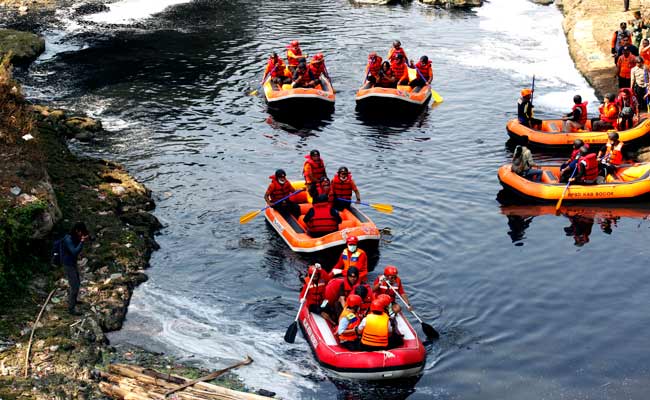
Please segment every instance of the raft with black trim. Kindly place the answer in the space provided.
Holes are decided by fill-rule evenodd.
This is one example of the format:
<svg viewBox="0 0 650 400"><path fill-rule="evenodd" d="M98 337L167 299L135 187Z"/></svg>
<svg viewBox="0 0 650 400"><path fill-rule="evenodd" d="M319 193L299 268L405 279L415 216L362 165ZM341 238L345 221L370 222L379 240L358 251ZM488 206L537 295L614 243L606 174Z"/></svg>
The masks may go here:
<svg viewBox="0 0 650 400"><path fill-rule="evenodd" d="M264 82L263 87L265 98L269 108L279 111L296 112L296 111L323 112L330 112L334 110L335 94L331 83L324 75L320 78L326 87L324 89L320 84L313 88L292 88L290 84L284 84L281 89L279 85L272 83L270 77Z"/></svg>
<svg viewBox="0 0 650 400"><path fill-rule="evenodd" d="M319 315L309 312L307 307L303 307L299 315L299 322L304 335L320 365L338 377L349 379L370 380L385 380L412 377L420 374L424 367L426 358L426 352L423 344L408 321L401 313L396 317L399 331L404 335L402 346L382 351L351 351L340 345L337 338L334 334L336 328Z"/></svg>
<svg viewBox="0 0 650 400"><path fill-rule="evenodd" d="M591 121L587 121L585 130L573 132L562 132L563 120L542 120L542 125L540 130L530 128L522 124L516 118L508 121L506 127L508 133L511 138L515 140L527 136L531 144L539 146L558 147L569 147L573 145L574 140L581 139L585 143L592 145L603 145L607 143L608 139L608 131L602 132L590 131L591 127ZM647 114L642 114L640 122L630 129L618 131L619 135L619 139L627 145L643 139L647 139L646 135L650 132L650 120Z"/></svg>
<svg viewBox="0 0 650 400"><path fill-rule="evenodd" d="M432 96L431 86L428 84L423 87L414 89L407 85L399 85L395 88L375 87L366 88L368 81L358 90L355 97L357 108L361 111L375 111L380 112L389 110L392 111L419 111L428 103ZM416 79L417 75L417 70L407 67L410 81Z"/></svg>
<svg viewBox="0 0 650 400"><path fill-rule="evenodd" d="M621 166L615 175L608 175L606 182L598 184L570 184L564 196L564 202L600 201L637 201L647 197L650 193L650 163ZM558 201L567 185L559 182L559 174L560 166L541 166L543 173L541 182L534 182L512 172L510 163L499 168L498 173L499 180L503 187L525 198L540 201Z"/></svg>
<svg viewBox="0 0 650 400"><path fill-rule="evenodd" d="M307 227L304 221L304 217L311 207L311 199L305 191L292 197L292 200L300 205L301 215L297 219L292 216L286 218L277 211L270 207L265 210L265 217L267 221L278 233L291 249L296 252L311 253L345 245L345 241L348 236L355 236L367 247L376 247L380 238L380 233L373 221L365 214L353 205L348 209L339 212L342 221L339 225L339 230L317 238L310 236L307 232ZM291 181L296 190L304 188L304 182Z"/></svg>

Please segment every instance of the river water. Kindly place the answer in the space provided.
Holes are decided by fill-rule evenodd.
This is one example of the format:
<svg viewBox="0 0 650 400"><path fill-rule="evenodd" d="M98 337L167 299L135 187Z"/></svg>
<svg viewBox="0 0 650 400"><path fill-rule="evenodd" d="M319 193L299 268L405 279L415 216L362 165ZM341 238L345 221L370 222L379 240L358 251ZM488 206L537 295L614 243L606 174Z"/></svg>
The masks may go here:
<svg viewBox="0 0 650 400"><path fill-rule="evenodd" d="M567 52L559 10L519 0L493 0L475 11L447 11L414 3L387 7L359 7L345 0L306 2L297 0L179 1L126 0L112 5L109 12L81 16L68 9L59 11L60 23L47 28L48 51L27 71L18 73L30 98L86 112L102 119L112 134L95 145L73 145L80 152L119 160L155 193L156 215L166 225L158 239L161 249L152 256L149 281L135 290L124 329L111 335L112 342L128 342L177 355L215 369L250 354L256 361L237 372L251 387L271 389L286 399L338 398L481 399L643 399L650 390L648 370L650 315L647 311L650 275L647 265L648 209L573 210L571 217L554 215L547 209L502 207L496 198L500 188L495 171L512 156L506 144L505 122L515 115L517 94L536 74L536 104L539 117L568 111L575 92L595 103L594 93L575 69ZM264 206L262 195L275 168L285 168L290 178L299 178L304 153L319 148L331 172L343 164L351 169L365 201L395 205L392 216L367 210L379 228L390 228L379 247L378 270L390 263L398 266L415 309L443 334L440 340L429 345L426 369L418 382L399 386L337 385L320 370L301 335L293 346L281 340L297 309L298 277L307 260L291 252L261 217L240 226L238 216ZM434 87L446 101L411 120L368 120L355 113L354 94L361 81L366 56L371 50L384 54L398 37L412 59L426 53L434 63ZM323 52L338 95L332 116L316 121L285 121L268 114L262 98L249 94L258 87L266 57L296 38L306 53ZM560 160L559 155L535 153L539 160Z"/></svg>

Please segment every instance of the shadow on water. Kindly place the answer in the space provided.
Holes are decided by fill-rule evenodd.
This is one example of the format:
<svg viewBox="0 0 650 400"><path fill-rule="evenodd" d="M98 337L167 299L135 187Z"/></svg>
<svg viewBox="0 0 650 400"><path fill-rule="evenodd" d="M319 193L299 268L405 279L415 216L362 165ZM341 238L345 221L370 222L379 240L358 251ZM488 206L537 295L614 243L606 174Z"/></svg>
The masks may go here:
<svg viewBox="0 0 650 400"><path fill-rule="evenodd" d="M422 109L405 113L395 113L384 109L378 110L359 109L358 106L355 110L356 117L363 125L383 132L398 131L404 131L415 126L421 126L426 122L429 112L429 106Z"/></svg>
<svg viewBox="0 0 650 400"><path fill-rule="evenodd" d="M333 122L332 111L328 111L309 113L289 113L268 108L269 115L266 119L266 123L273 128L282 130L290 134L298 136L302 138L314 137L326 127Z"/></svg>
<svg viewBox="0 0 650 400"><path fill-rule="evenodd" d="M421 376L411 378L376 382L341 380L330 377L330 381L335 385L338 390L337 400L375 400L379 399L388 400L402 400L407 398L415 392L415 387Z"/></svg>

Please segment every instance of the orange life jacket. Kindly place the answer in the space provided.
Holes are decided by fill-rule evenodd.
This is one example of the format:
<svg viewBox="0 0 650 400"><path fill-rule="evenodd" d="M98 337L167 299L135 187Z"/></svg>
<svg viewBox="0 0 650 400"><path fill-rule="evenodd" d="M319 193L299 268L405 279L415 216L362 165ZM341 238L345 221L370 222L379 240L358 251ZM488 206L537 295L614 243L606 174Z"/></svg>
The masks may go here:
<svg viewBox="0 0 650 400"><path fill-rule="evenodd" d="M269 177L272 181L268 189L270 198L272 203L273 203L283 198L291 193L295 191L291 183L287 180L284 181L286 182L282 185L279 183L274 175Z"/></svg>
<svg viewBox="0 0 650 400"><path fill-rule="evenodd" d="M368 75L371 75L376 78L379 78L379 72L381 68L382 61L383 61L381 57L377 56L376 55L374 62L369 59L368 61L367 70Z"/></svg>
<svg viewBox="0 0 650 400"><path fill-rule="evenodd" d="M388 346L388 339L389 333L388 328L389 318L387 314L383 313L379 315L372 313L366 316L366 320L361 339L361 343L369 346L380 347L384 347Z"/></svg>
<svg viewBox="0 0 650 400"><path fill-rule="evenodd" d="M584 126L587 120L587 102L585 102L578 104L574 104L572 111L574 111L578 108L579 108L581 112L581 116L579 121L578 122Z"/></svg>
<svg viewBox="0 0 650 400"><path fill-rule="evenodd" d="M325 297L325 290L328 283L327 279L318 278L317 283L315 279L313 280L306 297L306 306L314 304L320 305ZM307 287L307 283L309 282L309 277L305 277L305 283L301 292L301 299Z"/></svg>
<svg viewBox="0 0 650 400"><path fill-rule="evenodd" d="M353 311L346 307L342 312L339 318L339 323L344 318L348 318L349 322L346 330L354 330L361 322L361 318ZM358 335L354 331L350 333L343 333L339 335L339 340L342 342L349 341L353 341L357 339Z"/></svg>
<svg viewBox="0 0 650 400"><path fill-rule="evenodd" d="M325 176L325 167L323 159L321 157L319 162L315 162L310 155L305 156L306 160L303 166L303 175L305 179L305 183L308 184L312 182L312 178L305 174L307 164L309 164L311 168L311 174L315 182L319 182L321 177Z"/></svg>
<svg viewBox="0 0 650 400"><path fill-rule="evenodd" d="M619 76L623 78L627 78L627 79L631 78L631 70L636 64L636 57L631 54L626 57L623 55L620 56L617 61L617 65L619 66Z"/></svg>
<svg viewBox="0 0 650 400"><path fill-rule="evenodd" d="M611 141L608 141L606 145L607 150L604 157L610 164L614 165L618 165L622 164L623 160L623 156L622 151L623 142L619 141L616 146L612 146Z"/></svg>
<svg viewBox="0 0 650 400"><path fill-rule="evenodd" d="M426 81L433 77L433 73L431 65L431 61L428 61L427 64L423 64L419 61L415 66L415 68L421 73L425 80ZM419 75L417 76L421 78Z"/></svg>
<svg viewBox="0 0 650 400"><path fill-rule="evenodd" d="M323 202L319 203L316 203L312 205L314 212L313 217L307 222L307 226L310 232L317 233L329 233L338 230L338 223L335 218L331 214L331 205L327 202Z"/></svg>
<svg viewBox="0 0 650 400"><path fill-rule="evenodd" d="M338 174L332 179L331 184L331 192L334 199L339 198L351 200L352 196L353 188L353 183L351 174L348 173L348 180L343 181L339 178Z"/></svg>
<svg viewBox="0 0 650 400"><path fill-rule="evenodd" d="M372 289L372 288L369 284L365 283L361 283L356 285L355 284L355 289L358 286L365 286L367 290L367 294L365 298L362 299L362 303L360 307L359 314L360 315L366 315L368 312L370 308L371 304L374 299L374 295Z"/></svg>
<svg viewBox="0 0 650 400"><path fill-rule="evenodd" d="M585 171L583 177L583 181L593 181L597 179L599 172L598 162L597 157L595 153L591 153L579 159L581 164L582 164Z"/></svg>
<svg viewBox="0 0 650 400"><path fill-rule="evenodd" d="M365 282L367 278L367 261L365 265L360 265L359 261L365 251L358 249L353 253L351 255L349 251L346 247L341 254L341 258L343 265L342 269L345 273L350 267L356 267L359 271L359 280Z"/></svg>
<svg viewBox="0 0 650 400"><path fill-rule="evenodd" d="M613 125L616 130L617 126L617 121L619 112L617 105L613 102L606 105L601 105L599 109L601 113L600 118L603 122L607 122Z"/></svg>
<svg viewBox="0 0 650 400"><path fill-rule="evenodd" d="M397 60L397 55L400 53L405 61L407 59L406 54L403 48L400 47L398 48L391 47L388 53L387 59L392 63L395 60Z"/></svg>
<svg viewBox="0 0 650 400"><path fill-rule="evenodd" d="M381 71L378 82L377 82L379 86L387 86L391 85L394 81L390 79L395 77L394 73L391 68L387 71Z"/></svg>
<svg viewBox="0 0 650 400"><path fill-rule="evenodd" d="M308 68L315 78L316 79L320 77L325 71L325 67L324 62L319 62L317 63L311 62L308 67Z"/></svg>
<svg viewBox="0 0 650 400"><path fill-rule="evenodd" d="M277 62L271 57L270 57L267 64L265 71L265 75L270 73L272 77L284 76L285 72L285 67L284 63L282 59L278 57Z"/></svg>
<svg viewBox="0 0 650 400"><path fill-rule="evenodd" d="M301 74L297 69L293 79L297 84L305 84L313 80L315 78L314 77L312 73L309 68L306 68Z"/></svg>
<svg viewBox="0 0 650 400"><path fill-rule="evenodd" d="M395 62L391 61L391 68L393 72L395 77L397 77L401 80L404 76L407 70L407 65L405 61L399 62L396 60Z"/></svg>
<svg viewBox="0 0 650 400"><path fill-rule="evenodd" d="M299 59L302 55L302 51L299 47L293 48L294 47L289 47L286 52L287 56L288 65L291 66L297 66L299 63Z"/></svg>

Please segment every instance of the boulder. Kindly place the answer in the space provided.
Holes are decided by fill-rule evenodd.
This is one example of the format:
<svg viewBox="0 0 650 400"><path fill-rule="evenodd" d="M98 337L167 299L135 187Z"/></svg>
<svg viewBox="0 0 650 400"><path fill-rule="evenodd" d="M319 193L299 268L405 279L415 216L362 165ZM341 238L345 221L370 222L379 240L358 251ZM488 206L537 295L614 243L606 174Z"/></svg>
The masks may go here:
<svg viewBox="0 0 650 400"><path fill-rule="evenodd" d="M45 49L45 42L43 38L35 34L29 32L25 32L8 29L0 29L0 57L10 52L12 53L11 60L12 63L28 63L36 59Z"/></svg>
<svg viewBox="0 0 650 400"><path fill-rule="evenodd" d="M484 0L419 0L421 3L426 4L438 6L443 6L451 8L465 8L482 6Z"/></svg>

